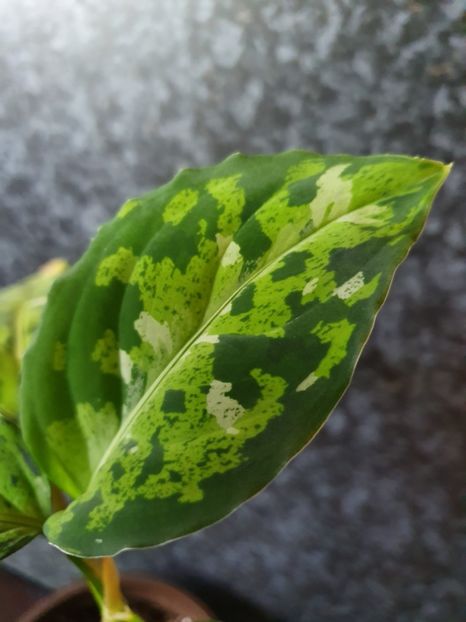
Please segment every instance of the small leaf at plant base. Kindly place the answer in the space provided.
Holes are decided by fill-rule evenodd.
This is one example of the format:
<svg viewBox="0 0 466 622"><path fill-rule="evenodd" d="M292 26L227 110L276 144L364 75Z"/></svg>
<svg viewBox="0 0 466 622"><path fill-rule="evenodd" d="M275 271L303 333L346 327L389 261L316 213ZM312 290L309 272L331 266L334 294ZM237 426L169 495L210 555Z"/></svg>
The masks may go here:
<svg viewBox="0 0 466 622"><path fill-rule="evenodd" d="M5 419L0 414L0 560L24 545L41 532L44 518L49 512L49 501L50 493L47 483L32 470L26 460L21 438L15 424Z"/></svg>
<svg viewBox="0 0 466 622"><path fill-rule="evenodd" d="M17 417L18 407L18 394L21 359L36 329L46 302L47 293L51 285L58 275L64 271L67 265L65 261L60 259L56 259L47 263L36 273L16 284L0 289L0 413L11 419Z"/></svg>
<svg viewBox="0 0 466 622"><path fill-rule="evenodd" d="M26 358L23 396L25 437L36 460L52 479L77 500L64 512L49 518L45 530L51 542L72 554L86 556L111 555L124 548L154 545L182 536L220 519L265 486L298 451L314 437L344 391L396 269L422 229L432 201L448 173L448 167L433 161L396 156L321 156L300 150L273 156L232 156L216 167L182 172L170 183L144 197L127 202L113 221L102 227L83 258L53 287L39 335Z"/></svg>

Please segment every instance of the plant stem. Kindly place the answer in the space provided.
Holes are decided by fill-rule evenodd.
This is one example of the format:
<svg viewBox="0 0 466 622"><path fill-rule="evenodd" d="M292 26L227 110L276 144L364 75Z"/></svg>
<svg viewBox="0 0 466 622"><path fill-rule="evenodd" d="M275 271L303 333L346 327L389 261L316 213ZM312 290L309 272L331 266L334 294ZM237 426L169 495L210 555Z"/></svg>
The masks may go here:
<svg viewBox="0 0 466 622"><path fill-rule="evenodd" d="M101 622L144 622L141 618L132 612L121 591L119 571L112 557L88 559L67 555L68 559L79 569L86 579L89 589L97 604L101 613ZM59 488L51 484L51 504L53 512L62 511L68 504L66 498Z"/></svg>
<svg viewBox="0 0 466 622"><path fill-rule="evenodd" d="M118 568L112 557L101 558L103 592L104 598L102 613L102 622L143 622L138 616L131 611L121 591L120 578Z"/></svg>
<svg viewBox="0 0 466 622"><path fill-rule="evenodd" d="M66 509L68 503L62 491L54 484L50 482L51 498L51 507L53 513Z"/></svg>
<svg viewBox="0 0 466 622"><path fill-rule="evenodd" d="M103 605L103 588L101 579L100 560L86 559L76 557L69 555L67 557L80 571L83 574L90 591L100 611L102 611Z"/></svg>
<svg viewBox="0 0 466 622"><path fill-rule="evenodd" d="M104 605L108 612L115 612L121 610L124 606L124 602L120 587L120 581L117 567L112 558L106 557L101 560L102 566L102 578L104 586Z"/></svg>
<svg viewBox="0 0 466 622"><path fill-rule="evenodd" d="M111 557L107 557L95 559L85 559L69 556L70 561L75 564L85 577L91 592L98 606L101 613L101 622L144 622L137 615L132 612L121 591L119 574L118 569L114 561Z"/></svg>

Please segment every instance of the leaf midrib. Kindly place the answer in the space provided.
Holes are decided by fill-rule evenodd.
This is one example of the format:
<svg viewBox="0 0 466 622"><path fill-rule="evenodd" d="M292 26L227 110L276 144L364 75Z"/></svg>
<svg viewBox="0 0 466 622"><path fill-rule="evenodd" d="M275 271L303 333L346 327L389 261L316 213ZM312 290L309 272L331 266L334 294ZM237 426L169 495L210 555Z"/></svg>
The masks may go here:
<svg viewBox="0 0 466 622"><path fill-rule="evenodd" d="M112 441L107 448L95 470L87 487L88 490L93 484L102 466L134 420L139 412L147 401L151 397L163 380L171 370L180 361L182 357L196 341L207 329L212 322L219 316L221 311L246 287L274 264L279 262L282 258L294 249L297 249L311 237L342 218L361 209L365 208L372 203L366 203L331 220L312 230L308 235L291 247L285 250L271 261L250 275L218 308L200 327L178 352L157 377L127 417ZM384 201L388 201L392 198L416 192L420 183L425 183L430 179L438 176L438 171L421 180L407 192L394 194L384 197ZM436 187L442 183L443 175ZM205 309L210 305L210 297Z"/></svg>

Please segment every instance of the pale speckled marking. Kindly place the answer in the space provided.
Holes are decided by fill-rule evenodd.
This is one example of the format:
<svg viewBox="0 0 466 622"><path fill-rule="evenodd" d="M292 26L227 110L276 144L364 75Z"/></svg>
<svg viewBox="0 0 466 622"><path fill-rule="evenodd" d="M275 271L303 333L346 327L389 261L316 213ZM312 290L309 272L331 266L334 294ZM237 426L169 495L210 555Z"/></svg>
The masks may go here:
<svg viewBox="0 0 466 622"><path fill-rule="evenodd" d="M373 227L380 226L389 221L390 213L384 205L370 204L350 212L341 216L339 221L364 226Z"/></svg>
<svg viewBox="0 0 466 622"><path fill-rule="evenodd" d="M206 343L215 344L219 342L219 335L216 335L205 333L201 335L200 335L198 339L197 338L196 343Z"/></svg>
<svg viewBox="0 0 466 622"><path fill-rule="evenodd" d="M232 309L232 303L230 302L228 302L221 310L219 314L221 316L230 314L230 313Z"/></svg>
<svg viewBox="0 0 466 622"><path fill-rule="evenodd" d="M181 348L199 325L205 309L205 302L217 264L219 250L216 241L201 237L197 246L197 254L192 257L184 271L179 270L172 258L167 256L157 262L149 255L142 255L138 260L131 275L130 284L137 287L144 314L137 319L138 324L136 328L143 338L141 344L130 348L123 346L128 352L131 362L131 380L124 395L123 406L124 416L129 413L142 395L146 387L159 375L175 352ZM206 223L202 218L198 225L199 233L205 232ZM160 325L156 328L151 320L146 320L148 316ZM144 323L149 324L149 331L144 327Z"/></svg>
<svg viewBox="0 0 466 622"><path fill-rule="evenodd" d="M140 203L139 199L128 199L122 206L118 212L116 216L119 219L121 219L128 215L131 212L137 207L138 207Z"/></svg>
<svg viewBox="0 0 466 622"><path fill-rule="evenodd" d="M119 349L119 363L121 376L125 384L129 384L131 380L132 376L132 371L133 363L129 353L122 349Z"/></svg>
<svg viewBox="0 0 466 622"><path fill-rule="evenodd" d="M220 427L230 434L237 434L238 430L234 427L234 423L245 413L244 407L236 400L226 394L232 389L232 383L219 381L214 379L211 383L206 399L207 408L207 412L215 417Z"/></svg>
<svg viewBox="0 0 466 622"><path fill-rule="evenodd" d="M231 242L224 253L222 258L221 265L224 267L231 266L237 263L241 258L242 260L241 254L241 250L239 246L236 242Z"/></svg>
<svg viewBox="0 0 466 622"><path fill-rule="evenodd" d="M273 244L271 250L266 255L267 260L270 260L276 257L290 248L297 242L300 236L301 225L294 223L285 223L273 240Z"/></svg>
<svg viewBox="0 0 466 622"><path fill-rule="evenodd" d="M242 175L238 174L229 177L217 178L210 180L205 187L209 193L217 202L217 208L219 212L217 227L216 240L218 251L218 256L221 260L222 269L226 274L225 278L226 282L233 283L237 282L244 262L238 244L234 241L233 236L239 229L242 223L242 215L246 201L245 191L239 184ZM222 301L228 296L225 289ZM209 291L213 284L209 283ZM208 308L206 314L210 313Z"/></svg>
<svg viewBox="0 0 466 622"><path fill-rule="evenodd" d="M344 359L347 353L349 340L356 326L357 325L350 323L345 317L341 320L336 322L328 323L321 321L318 324L312 331L320 340L323 344L329 344L329 349L319 364L315 372L318 377L330 378L331 371Z"/></svg>
<svg viewBox="0 0 466 622"><path fill-rule="evenodd" d="M342 174L348 166L348 164L333 166L320 176L317 182L318 191L316 197L309 203L309 208L314 228L320 228L324 222L328 222L342 215L347 211L352 199L352 179L342 179Z"/></svg>
<svg viewBox="0 0 466 622"><path fill-rule="evenodd" d="M307 204L290 206L289 188L286 186L273 195L269 200L265 202L255 214L253 218L259 224L262 231L269 239L271 243L270 247L259 260L258 267L266 264L297 243L302 238L302 232L310 222L309 211Z"/></svg>
<svg viewBox="0 0 466 622"><path fill-rule="evenodd" d="M108 328L104 333L102 337L98 339L91 356L93 361L99 363L99 367L103 374L113 374L119 376L120 372L119 367L118 342L115 333Z"/></svg>
<svg viewBox="0 0 466 622"><path fill-rule="evenodd" d="M376 290L378 286L382 274L378 272L371 280L365 284L355 292L350 295L350 297L345 300L346 304L351 307L358 302L366 299L372 296Z"/></svg>
<svg viewBox="0 0 466 622"><path fill-rule="evenodd" d="M349 340L356 326L357 325L350 323L345 317L341 320L336 322L328 323L321 321L318 324L312 331L321 341L322 343L329 344L329 348L326 354L321 361L315 373L320 377L330 378L330 374L333 368L341 362L345 357L347 353L348 345Z"/></svg>
<svg viewBox="0 0 466 622"><path fill-rule="evenodd" d="M142 395L145 389L159 374L165 367L171 358L195 332L202 320L213 277L218 264L219 249L216 241L203 237L207 229L207 223L203 218L198 223L198 234L197 253L192 256L184 271L177 267L173 258L167 256L156 262L150 255L143 255L137 260L129 283L137 288L143 311L156 320L166 331L165 345L168 346L168 330L171 338L171 348L161 347L156 351L144 341L139 345L130 348L122 344L123 348L127 350L132 362L132 377L124 396L123 410L126 415Z"/></svg>
<svg viewBox="0 0 466 622"><path fill-rule="evenodd" d="M284 410L279 398L284 394L287 384L283 378L269 374L257 369L251 370L251 375L259 385L261 396L255 406L247 410L234 424L239 434L230 434L218 425L215 417L205 418L206 396L199 388L212 380L212 344L199 344L192 347L181 365L173 372L169 373L157 392L150 397L144 408L144 416L138 419L130 434L123 435L119 442L138 444L138 452L131 454L115 447L108 465L118 462L123 472L122 476L115 480L111 468L103 468L98 474L98 487L103 502L91 511L86 529L102 530L127 501L139 497L150 499L171 497L175 495L180 503L192 503L204 498L201 483L213 475L224 473L241 464L243 446L245 441L261 433L271 419L279 415ZM172 421L170 426L163 425L164 417L161 407L166 388L185 391L186 400L186 413L171 413ZM165 458L163 467L159 473L149 473L144 481L138 485L145 461L152 453L151 438L155 430ZM93 491L91 486L81 499L91 498ZM196 371L196 384L192 380L192 372ZM62 525L56 525L59 531Z"/></svg>
<svg viewBox="0 0 466 622"><path fill-rule="evenodd" d="M314 158L310 157L303 160L297 164L290 167L287 172L286 177L286 183L287 185L316 175L322 172L325 168L325 164L320 157Z"/></svg>
<svg viewBox="0 0 466 622"><path fill-rule="evenodd" d="M237 245L237 242L232 242L223 255L220 267L216 274L211 297L204 317L208 318L232 294L240 281L240 277L244 266L244 258L234 245L230 251L228 250L233 244ZM228 253L232 254L228 258Z"/></svg>
<svg viewBox="0 0 466 622"><path fill-rule="evenodd" d="M131 374L132 372L131 382L127 390L133 390L139 378L143 379L142 388L148 383L152 381L156 378L162 361L166 359L168 355L159 350L157 354L148 342L142 341L139 346L133 346L129 352L132 364ZM145 382L144 380L145 374L147 377Z"/></svg>
<svg viewBox="0 0 466 622"><path fill-rule="evenodd" d="M342 300L346 300L355 294L359 290L363 287L365 283L363 271L360 271L352 277L333 291L335 295Z"/></svg>
<svg viewBox="0 0 466 622"><path fill-rule="evenodd" d="M233 176L212 179L207 183L206 188L209 193L217 202L218 208L220 212L218 223L219 233L223 236L230 236L236 232L241 225L241 216L246 201L244 189L238 185L241 178L241 173Z"/></svg>
<svg viewBox="0 0 466 622"><path fill-rule="evenodd" d="M157 353L161 351L170 354L173 349L173 342L169 327L166 323L159 322L147 312L142 311L137 319L134 323L135 330L138 332L142 340L150 344L155 352Z"/></svg>
<svg viewBox="0 0 466 622"><path fill-rule="evenodd" d="M226 250L230 244L232 240L232 235L227 236L223 236L223 235L218 233L215 235L218 248L218 254L219 258L222 258Z"/></svg>
<svg viewBox="0 0 466 622"><path fill-rule="evenodd" d="M302 291L302 296L304 297L310 294L314 291L317 286L319 280L318 277L312 277L306 284Z"/></svg>
<svg viewBox="0 0 466 622"><path fill-rule="evenodd" d="M286 184L264 203L255 213L252 219L258 223L263 234L271 240L271 246L257 262L256 269L260 268L277 257L302 239L308 231L313 215L308 203L301 205L290 205L289 188L291 184L318 174L324 170L325 166L321 159L309 158L289 168L286 177ZM243 272L244 260L237 249L227 250L220 265L213 288L211 300L205 316L208 316L232 293L245 276ZM332 206L332 213L337 211L343 213L348 206L348 193L343 193L342 188L347 188L346 181L340 179L335 190L327 195L320 189L317 198L327 202L326 209L329 205L328 196L331 196ZM342 167L333 167L337 170L333 174L336 178L346 165ZM230 260L228 253L233 254Z"/></svg>
<svg viewBox="0 0 466 622"><path fill-rule="evenodd" d="M190 211L194 208L198 201L199 195L198 191L191 189L184 189L177 193L169 202L165 208L163 214L163 220L174 225L179 224Z"/></svg>
<svg viewBox="0 0 466 622"><path fill-rule="evenodd" d="M194 381L205 387L212 378L211 344L200 341L194 343L181 362L149 398L138 418L134 420L128 433L118 441L125 442L130 437L139 443L140 451L130 456L123 456L122 447L114 447L94 489L102 493L103 503L93 510L88 528L101 528L108 524L123 502L119 496L126 496L126 501L140 497L147 499L177 495L177 501L189 503L201 499L204 493L198 483L209 477L210 462L202 462L207 452L210 459L218 460L214 473L220 474L234 467L236 436L222 435L221 441L229 440L228 452L221 452L226 447L216 444L217 438L205 416L205 394L190 393ZM352 248L373 236L394 235L408 225L406 221L399 223L394 218L392 226L382 231L365 232L355 229L340 237L339 225L325 231L326 236L318 236L308 245L312 252L312 259L306 270L306 278L319 278L317 286L308 295L312 300L325 301L334 293L337 286L335 279L338 275L329 270L329 255L333 247ZM353 328L353 324L319 323L310 331L330 347L313 374L318 378L329 378L332 369L345 358ZM345 179L341 178L341 184L336 183L339 206L335 206L334 191L331 201L326 201L325 193L319 188L313 223L325 224L343 209L349 209L349 194ZM253 370L250 375L258 379L263 399L266 391L264 384L275 389L274 397L260 407L267 413L266 420L273 416L273 406L281 407L278 402L286 387L282 378L268 376L259 370ZM186 413L170 413L174 425L166 426L160 413L164 392L168 388L186 393ZM262 303L256 317L250 318L236 315L229 328L232 333L254 333L259 313L271 314L273 310L265 306L265 289L252 301ZM146 457L150 461L152 448L146 441L155 433L162 446L165 463L160 473L150 474L150 469L144 470ZM373 293L378 282L378 275L342 300L342 305L351 305ZM294 234L287 215L272 223L280 240L277 248L290 243ZM391 207L377 207L379 214L373 208L364 221L351 223L380 227L384 216L391 217L393 213ZM280 276L277 291L284 299L288 293L302 292L307 281L297 279L294 283L284 284ZM208 353L206 367L209 373L204 377L203 361L198 358L190 359L194 352L204 347ZM267 316L267 335L279 336L282 329ZM252 408L235 422L238 429L251 423ZM117 465L123 472L122 477L112 478L111 465ZM278 309L287 322L287 312L284 305ZM192 369L183 378L183 369L190 364ZM146 481L135 487L135 481L140 482L148 472ZM211 326L212 332L219 333L218 326ZM189 460L186 464L186 449L189 445ZM94 494L89 490L86 494L88 499ZM208 443L212 440L216 440L212 448ZM418 211L412 210L412 219ZM127 462L127 458L133 458L134 462ZM259 433L255 427L253 436ZM269 280L266 285L272 287ZM296 227L297 219L292 224Z"/></svg>
<svg viewBox="0 0 466 622"><path fill-rule="evenodd" d="M132 373L131 380L127 386L127 390L125 396L125 400L122 409L122 419L124 420L132 411L139 401L144 392L146 385L146 380L141 373Z"/></svg>
<svg viewBox="0 0 466 622"><path fill-rule="evenodd" d="M137 259L130 248L120 247L115 253L104 258L100 263L98 267L95 279L96 286L107 286L115 279L125 284L129 282L131 275Z"/></svg>
<svg viewBox="0 0 466 622"><path fill-rule="evenodd" d="M349 340L356 326L344 319L340 321L332 323L326 323L321 320L312 331L320 340L324 344L328 344L329 348L316 369L314 370L300 382L296 389L297 392L305 391L321 378L329 379L332 370L336 366L344 359L347 353Z"/></svg>
<svg viewBox="0 0 466 622"><path fill-rule="evenodd" d="M297 386L296 390L297 392L301 392L306 390L314 384L319 378L313 371Z"/></svg>
<svg viewBox="0 0 466 622"><path fill-rule="evenodd" d="M157 317L159 322L168 324L176 347L180 347L188 336L197 328L203 310L204 300L208 292L211 275L207 268L211 266L210 271L215 271L215 260L218 255L218 248L216 242L204 238L198 244L198 254L192 257L185 271L181 272L170 257L165 257L157 263L149 256L145 255L140 258L136 265L131 278L131 283L137 286L144 310L154 317ZM171 302L168 310L166 301Z"/></svg>
<svg viewBox="0 0 466 622"><path fill-rule="evenodd" d="M227 314L221 314L214 320L210 330L216 334L230 333L245 334L270 334L270 331L276 331L277 336L284 334L284 327L288 321L292 320L292 310L286 301L287 297L294 292L302 292L308 282L318 278L315 288L303 298L303 302L308 303L314 301L325 302L333 296L337 286L335 273L328 268L331 253L336 248L354 248L377 235L385 236L393 230L393 225L386 224L385 218L387 212L393 215L392 209L385 205L385 211L376 213L382 217L382 228L374 230L351 223L342 224L338 219L295 246L295 252L309 252L303 272L291 275L277 282L273 278L275 272L283 268L283 259L270 264L256 277L252 309L234 316ZM349 305L372 295L378 281L374 279L369 287L365 285L343 302Z"/></svg>

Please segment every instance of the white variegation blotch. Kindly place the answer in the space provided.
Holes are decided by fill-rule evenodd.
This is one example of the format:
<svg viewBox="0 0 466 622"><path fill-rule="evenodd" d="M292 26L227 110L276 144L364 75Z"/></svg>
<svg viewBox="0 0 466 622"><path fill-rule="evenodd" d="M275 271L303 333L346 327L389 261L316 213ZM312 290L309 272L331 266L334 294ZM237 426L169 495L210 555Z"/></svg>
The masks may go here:
<svg viewBox="0 0 466 622"><path fill-rule="evenodd" d="M218 424L229 434L237 434L238 430L234 427L234 423L245 413L244 407L236 400L226 395L232 388L232 383L219 381L214 379L211 383L209 391L206 398L207 404L207 411L216 418Z"/></svg>
<svg viewBox="0 0 466 622"><path fill-rule="evenodd" d="M303 288L302 295L304 297L308 295L314 291L317 286L318 282L318 277L314 277L306 283L305 287Z"/></svg>
<svg viewBox="0 0 466 622"><path fill-rule="evenodd" d="M238 244L234 241L229 244L222 258L221 265L224 267L234 265L238 260L241 256L241 250Z"/></svg>
<svg viewBox="0 0 466 622"><path fill-rule="evenodd" d="M349 166L345 164L331 167L323 174L319 178L317 182L318 191L316 197L310 202L309 207L314 228L318 228L324 224L346 213L351 202L352 198L352 183L351 179L342 179L343 171Z"/></svg>
<svg viewBox="0 0 466 622"><path fill-rule="evenodd" d="M334 294L343 301L349 298L359 290L363 287L365 282L363 273L360 271L351 278L340 286L334 289Z"/></svg>
<svg viewBox="0 0 466 622"><path fill-rule="evenodd" d="M197 339L197 343L201 343L216 344L219 342L219 335L215 335L203 334Z"/></svg>
<svg viewBox="0 0 466 622"><path fill-rule="evenodd" d="M142 310L137 320L133 323L135 328L142 340L150 344L155 352L165 351L163 352L171 353L173 349L173 344L170 330L167 324L163 324L159 322L148 313Z"/></svg>
<svg viewBox="0 0 466 622"><path fill-rule="evenodd" d="M120 373L123 380L125 384L129 384L132 378L132 373L133 363L129 354L129 353L124 350L120 349L119 352L119 361Z"/></svg>
<svg viewBox="0 0 466 622"><path fill-rule="evenodd" d="M296 389L297 392L301 392L306 390L314 384L319 378L314 372L312 372L300 383Z"/></svg>

